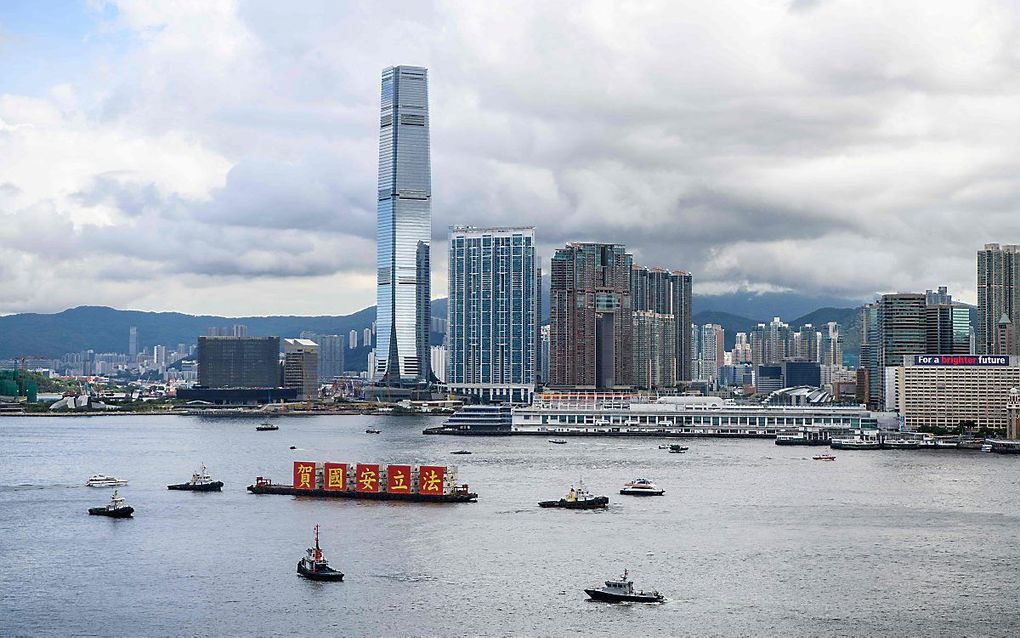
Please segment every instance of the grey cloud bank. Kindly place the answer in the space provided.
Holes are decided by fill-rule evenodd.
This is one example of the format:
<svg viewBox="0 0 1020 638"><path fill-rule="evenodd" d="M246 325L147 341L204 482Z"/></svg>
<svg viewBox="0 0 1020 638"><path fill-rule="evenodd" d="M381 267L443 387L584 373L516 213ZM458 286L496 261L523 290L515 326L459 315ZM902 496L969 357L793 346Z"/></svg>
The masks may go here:
<svg viewBox="0 0 1020 638"><path fill-rule="evenodd" d="M688 269L694 273L697 293L779 289L864 299L880 290L920 290L947 283L958 297L974 301L975 252L985 241L1020 242L1020 9L1012 2L929 2L859 3L817 2L779 3L477 3L301 3L291 8L268 2L136 5L127 2L92 16L97 22L84 48L96 61L90 74L43 78L33 95L0 94L0 156L19 159L0 163L1 312L50 311L84 303L227 314L335 314L373 304L376 136L379 70L393 63L430 67L433 160L434 294L445 293L445 229L452 224L535 224L543 257L567 240L625 241L640 263ZM125 46L103 46L105 36Z"/></svg>

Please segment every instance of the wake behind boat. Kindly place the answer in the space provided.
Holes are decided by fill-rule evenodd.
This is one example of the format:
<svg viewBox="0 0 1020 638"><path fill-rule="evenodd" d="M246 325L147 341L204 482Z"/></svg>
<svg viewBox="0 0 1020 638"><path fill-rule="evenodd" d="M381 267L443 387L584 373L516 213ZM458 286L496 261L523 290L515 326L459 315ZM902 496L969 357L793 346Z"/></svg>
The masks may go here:
<svg viewBox="0 0 1020 638"><path fill-rule="evenodd" d="M565 497L558 500L542 501L538 503L541 508L588 509L605 509L608 505L610 499L606 496L593 496L584 486L580 481L577 488L571 487L568 493Z"/></svg>
<svg viewBox="0 0 1020 638"><path fill-rule="evenodd" d="M214 481L209 474L205 465L203 464L198 472L193 473L192 477L187 483L167 485L167 490L173 490L200 491L221 491L223 484L221 481Z"/></svg>
<svg viewBox="0 0 1020 638"><path fill-rule="evenodd" d="M657 591L646 591L635 590L632 581L628 580L628 571L626 570L618 580L607 580L604 587L596 589L584 589L585 593L593 600L604 602L625 602L660 603L664 601L664 596Z"/></svg>

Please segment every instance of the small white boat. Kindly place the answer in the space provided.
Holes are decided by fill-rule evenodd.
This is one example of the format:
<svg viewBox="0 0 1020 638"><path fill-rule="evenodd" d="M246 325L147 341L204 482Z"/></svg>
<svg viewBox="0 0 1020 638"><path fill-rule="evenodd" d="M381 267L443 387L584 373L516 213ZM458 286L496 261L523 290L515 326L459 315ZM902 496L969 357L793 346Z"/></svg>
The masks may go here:
<svg viewBox="0 0 1020 638"><path fill-rule="evenodd" d="M549 439L549 442L555 444L565 444L568 442L564 439Z"/></svg>
<svg viewBox="0 0 1020 638"><path fill-rule="evenodd" d="M981 448L981 452L989 453L993 451L993 446L989 443L984 443Z"/></svg>
<svg viewBox="0 0 1020 638"><path fill-rule="evenodd" d="M90 477L85 483L86 486L91 487L114 487L126 485L129 483L126 479L121 479L111 476L101 474L97 474Z"/></svg>
<svg viewBox="0 0 1020 638"><path fill-rule="evenodd" d="M664 490L660 489L650 480L643 478L638 478L633 481L626 483L620 491L620 495L649 496L660 496L664 494Z"/></svg>
<svg viewBox="0 0 1020 638"><path fill-rule="evenodd" d="M812 456L813 460L830 461L836 461L836 456L829 454L818 454L820 455Z"/></svg>

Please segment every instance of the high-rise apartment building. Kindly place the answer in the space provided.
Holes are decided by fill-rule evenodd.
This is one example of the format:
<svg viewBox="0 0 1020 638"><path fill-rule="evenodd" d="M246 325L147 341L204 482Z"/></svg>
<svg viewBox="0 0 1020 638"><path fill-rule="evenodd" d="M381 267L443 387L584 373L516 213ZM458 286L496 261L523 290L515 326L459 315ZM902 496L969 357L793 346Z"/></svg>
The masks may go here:
<svg viewBox="0 0 1020 638"><path fill-rule="evenodd" d="M629 388L633 381L631 275L633 258L621 244L573 243L556 251L551 261L550 316L550 386L604 390Z"/></svg>
<svg viewBox="0 0 1020 638"><path fill-rule="evenodd" d="M736 332L734 347L732 351L732 364L735 366L752 363L751 346L747 333L743 332Z"/></svg>
<svg viewBox="0 0 1020 638"><path fill-rule="evenodd" d="M349 331L348 342L348 348L352 350L358 348L358 332L353 329Z"/></svg>
<svg viewBox="0 0 1020 638"><path fill-rule="evenodd" d="M677 381L688 381L692 379L692 370L693 360L691 303L692 275L684 271L669 271L658 268L646 268L634 265L631 276L631 295L633 310L638 311L649 311L659 314L672 315L675 326L674 331L676 342L675 367Z"/></svg>
<svg viewBox="0 0 1020 638"><path fill-rule="evenodd" d="M460 226L451 228L449 243L449 287L447 328L448 368L445 381L452 391L487 401L527 402L535 388L540 294L534 227L479 228Z"/></svg>
<svg viewBox="0 0 1020 638"><path fill-rule="evenodd" d="M364 328L362 336L362 345L365 347L371 347L373 344L373 330L370 328Z"/></svg>
<svg viewBox="0 0 1020 638"><path fill-rule="evenodd" d="M751 333L750 340L752 362L755 366L770 365L777 365L787 358L787 349L790 339L790 330L789 325L781 321L780 317L775 317L767 324L759 323Z"/></svg>
<svg viewBox="0 0 1020 638"><path fill-rule="evenodd" d="M129 328L129 338L128 351L129 361L133 363L137 356L138 352L138 328L133 326Z"/></svg>
<svg viewBox="0 0 1020 638"><path fill-rule="evenodd" d="M843 367L843 357L842 352L843 340L840 332L840 328L838 322L826 322L825 329L821 334L821 343L820 362L822 365L839 367Z"/></svg>
<svg viewBox="0 0 1020 638"><path fill-rule="evenodd" d="M283 387L297 389L299 400L309 401L318 398L319 367L318 358L319 345L310 339L283 339L284 352Z"/></svg>
<svg viewBox="0 0 1020 638"><path fill-rule="evenodd" d="M317 335L311 339L318 344L318 382L327 383L338 377L343 376L345 365L345 338L340 335Z"/></svg>
<svg viewBox="0 0 1020 638"><path fill-rule="evenodd" d="M692 371L693 380L710 382L717 383L719 370L723 364L723 351L724 331L721 326L714 324L705 324L700 326L694 326L692 330L692 340L694 347L693 372Z"/></svg>
<svg viewBox="0 0 1020 638"><path fill-rule="evenodd" d="M634 329L633 344L633 373L634 385L641 388L650 389L676 386L677 378L676 322L674 315L658 313L651 310L636 310L633 314Z"/></svg>
<svg viewBox="0 0 1020 638"><path fill-rule="evenodd" d="M976 346L978 354L1019 354L1016 340L1003 338L1005 334L1000 324L1020 325L1020 245L1002 245L994 243L985 245L983 250L977 252L977 266L978 312L976 332Z"/></svg>
<svg viewBox="0 0 1020 638"><path fill-rule="evenodd" d="M421 67L397 66L385 69L382 74L377 217L377 318L375 367L373 378L384 386L413 385L422 381L430 381L430 282L431 184L427 70Z"/></svg>
<svg viewBox="0 0 1020 638"><path fill-rule="evenodd" d="M211 337L198 337L198 385L209 388L275 388L281 386L281 379L279 363L280 343L279 337Z"/></svg>

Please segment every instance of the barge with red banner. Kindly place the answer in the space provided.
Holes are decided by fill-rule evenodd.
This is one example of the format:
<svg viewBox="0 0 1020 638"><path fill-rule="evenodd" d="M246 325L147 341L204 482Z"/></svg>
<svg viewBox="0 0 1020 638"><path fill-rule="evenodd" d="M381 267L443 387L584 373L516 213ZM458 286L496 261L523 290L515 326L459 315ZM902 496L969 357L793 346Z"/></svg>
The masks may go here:
<svg viewBox="0 0 1020 638"><path fill-rule="evenodd" d="M260 476L246 489L253 494L279 494L297 496L454 503L459 502L475 502L479 495L470 491L468 484L457 484L457 468L453 466L417 466L398 464L359 464L326 462L322 463L296 461L293 465L293 481L291 485L275 484L270 480Z"/></svg>

